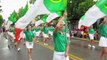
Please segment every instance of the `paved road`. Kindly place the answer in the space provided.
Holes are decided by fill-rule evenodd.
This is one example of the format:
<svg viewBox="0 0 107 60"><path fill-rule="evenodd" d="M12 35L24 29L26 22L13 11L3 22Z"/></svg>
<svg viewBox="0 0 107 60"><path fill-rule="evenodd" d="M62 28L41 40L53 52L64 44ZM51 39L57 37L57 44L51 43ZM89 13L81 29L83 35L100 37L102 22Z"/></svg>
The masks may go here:
<svg viewBox="0 0 107 60"><path fill-rule="evenodd" d="M91 49L87 47L87 46L89 42L81 39L73 38L72 38L70 46L70 52L69 57L70 55L70 60L98 60L99 53L100 51L100 47L98 47L98 43L94 44L96 45L96 49ZM21 51L19 52L17 52L15 46L13 45L11 45L10 51L8 47L7 48L8 43L5 38L2 37L4 36L0 36L0 60L28 60L27 54L27 50L25 46L21 45ZM48 46L44 46L42 41L38 43L35 43L33 51L33 60L52 60L53 50L53 42L49 40L49 45Z"/></svg>

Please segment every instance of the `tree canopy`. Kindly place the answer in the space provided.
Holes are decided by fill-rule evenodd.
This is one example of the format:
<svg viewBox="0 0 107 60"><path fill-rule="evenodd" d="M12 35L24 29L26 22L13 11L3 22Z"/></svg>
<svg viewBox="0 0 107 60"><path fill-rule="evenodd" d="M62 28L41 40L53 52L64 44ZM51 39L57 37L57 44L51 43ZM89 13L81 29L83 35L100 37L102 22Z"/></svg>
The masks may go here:
<svg viewBox="0 0 107 60"><path fill-rule="evenodd" d="M68 0L68 6L69 18L75 20L76 20L80 19L81 15L82 17L88 9L96 3L92 0Z"/></svg>
<svg viewBox="0 0 107 60"><path fill-rule="evenodd" d="M1 14L0 17L0 27L1 27L4 21L3 22L3 18Z"/></svg>

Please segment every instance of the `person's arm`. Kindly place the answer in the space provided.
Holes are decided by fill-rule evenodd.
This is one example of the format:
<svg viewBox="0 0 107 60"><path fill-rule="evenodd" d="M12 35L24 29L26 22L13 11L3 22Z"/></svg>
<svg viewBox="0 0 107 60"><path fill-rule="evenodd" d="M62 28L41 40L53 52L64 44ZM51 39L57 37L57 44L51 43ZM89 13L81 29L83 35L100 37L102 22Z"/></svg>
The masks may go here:
<svg viewBox="0 0 107 60"><path fill-rule="evenodd" d="M68 45L66 47L65 57L67 57L69 52L70 47L68 43Z"/></svg>
<svg viewBox="0 0 107 60"><path fill-rule="evenodd" d="M54 33L56 33L61 23L63 23L64 18L67 16L67 12L65 11L63 15L64 16L62 16L58 19L59 21L56 26L54 30Z"/></svg>

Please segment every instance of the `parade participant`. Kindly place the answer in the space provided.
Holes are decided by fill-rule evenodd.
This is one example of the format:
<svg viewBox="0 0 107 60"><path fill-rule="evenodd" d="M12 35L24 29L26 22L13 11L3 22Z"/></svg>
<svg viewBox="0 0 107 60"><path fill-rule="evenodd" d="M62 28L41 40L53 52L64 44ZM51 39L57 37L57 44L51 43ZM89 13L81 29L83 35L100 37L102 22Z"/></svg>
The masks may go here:
<svg viewBox="0 0 107 60"><path fill-rule="evenodd" d="M53 34L54 28L55 27L51 26L49 28L49 37L52 41L53 39L52 38Z"/></svg>
<svg viewBox="0 0 107 60"><path fill-rule="evenodd" d="M103 56L105 57L105 60L107 60L107 15L104 19L104 21L100 24L99 29L99 30L101 37L99 42L99 46L102 47L100 58L99 60L102 60Z"/></svg>
<svg viewBox="0 0 107 60"><path fill-rule="evenodd" d="M38 26L39 27L35 27L35 29L33 30L35 30L36 42L39 42L39 38L41 31L40 32L40 27Z"/></svg>
<svg viewBox="0 0 107 60"><path fill-rule="evenodd" d="M31 26L27 26L27 28L25 32L24 30L25 35L26 39L25 37L26 42L26 46L28 50L28 54L29 60L32 60L32 54L33 44L34 38L34 34L32 30Z"/></svg>
<svg viewBox="0 0 107 60"><path fill-rule="evenodd" d="M49 29L47 25L45 25L42 30L43 32L44 41L44 45L48 45L48 39L49 35L48 37Z"/></svg>
<svg viewBox="0 0 107 60"><path fill-rule="evenodd" d="M2 26L3 34L3 35L7 40L6 35L6 22L5 20Z"/></svg>
<svg viewBox="0 0 107 60"><path fill-rule="evenodd" d="M24 41L25 35L23 31L22 31L20 35L19 41L17 43L17 48L18 52L19 52L21 48L20 49L20 44L23 39Z"/></svg>
<svg viewBox="0 0 107 60"><path fill-rule="evenodd" d="M67 7L67 0L36 0L33 6L27 11L25 15L18 20L17 21L15 24L15 40L18 41L18 39L20 36L21 31L24 29L25 29L25 28L33 19L39 15L48 14L48 16L46 20L47 24L48 23L58 17L62 15L62 11L64 11Z"/></svg>
<svg viewBox="0 0 107 60"><path fill-rule="evenodd" d="M55 28L53 35L54 43L54 51L53 60L69 60L68 56L69 48L69 41L67 39L66 34L65 36L63 31L62 33L63 23L64 18L67 16L67 13L63 13L65 14L60 18L58 23Z"/></svg>
<svg viewBox="0 0 107 60"><path fill-rule="evenodd" d="M95 32L92 26L91 25L89 29L88 30L88 31L90 42L91 43L87 46L90 47L95 48L94 43L94 34Z"/></svg>

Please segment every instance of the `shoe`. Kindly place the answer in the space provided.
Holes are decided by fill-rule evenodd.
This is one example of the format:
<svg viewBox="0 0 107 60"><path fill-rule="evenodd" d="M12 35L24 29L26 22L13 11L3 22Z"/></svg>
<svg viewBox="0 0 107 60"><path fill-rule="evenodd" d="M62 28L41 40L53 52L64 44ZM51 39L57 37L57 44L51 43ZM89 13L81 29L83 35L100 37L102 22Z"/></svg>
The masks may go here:
<svg viewBox="0 0 107 60"><path fill-rule="evenodd" d="M95 46L93 44L92 48L95 49Z"/></svg>
<svg viewBox="0 0 107 60"><path fill-rule="evenodd" d="M72 37L74 37L73 35Z"/></svg>
<svg viewBox="0 0 107 60"><path fill-rule="evenodd" d="M35 41L38 43L40 41Z"/></svg>
<svg viewBox="0 0 107 60"><path fill-rule="evenodd" d="M46 43L43 44L46 45Z"/></svg>
<svg viewBox="0 0 107 60"><path fill-rule="evenodd" d="M49 45L47 43L44 45Z"/></svg>
<svg viewBox="0 0 107 60"><path fill-rule="evenodd" d="M31 57L30 60L32 60Z"/></svg>
<svg viewBox="0 0 107 60"><path fill-rule="evenodd" d="M17 50L19 53L20 49L20 48L18 48Z"/></svg>
<svg viewBox="0 0 107 60"><path fill-rule="evenodd" d="M88 43L88 47L91 47L90 43L89 45Z"/></svg>
<svg viewBox="0 0 107 60"><path fill-rule="evenodd" d="M8 45L9 50L10 50L10 46Z"/></svg>
<svg viewBox="0 0 107 60"><path fill-rule="evenodd" d="M17 44L18 43L14 43L15 47Z"/></svg>

